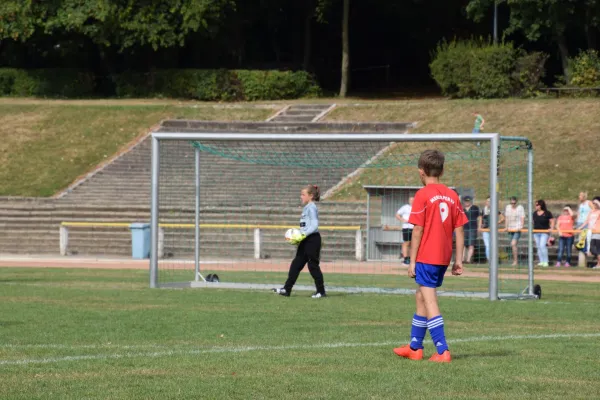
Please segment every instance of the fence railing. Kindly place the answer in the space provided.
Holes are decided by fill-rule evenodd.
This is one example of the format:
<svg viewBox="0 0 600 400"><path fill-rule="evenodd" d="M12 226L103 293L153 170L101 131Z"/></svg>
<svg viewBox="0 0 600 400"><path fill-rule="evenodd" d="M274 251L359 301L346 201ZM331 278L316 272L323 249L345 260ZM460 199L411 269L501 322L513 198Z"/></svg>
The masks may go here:
<svg viewBox="0 0 600 400"><path fill-rule="evenodd" d="M258 259L263 258L264 241L263 234L264 230L284 229L297 228L297 226L287 225L240 224L213 224L208 223L199 225L199 229L253 229L254 247L254 251L253 258ZM68 255L70 228L132 228L132 225L137 227L139 224L124 222L78 222L71 221L67 222L61 222L59 230L59 242L60 254L64 256ZM355 231L355 259L359 261L364 260L364 253L361 226L320 226L318 231ZM164 229L194 229L196 224L182 223L159 223L158 248L158 257L164 258ZM145 224L148 230L150 224Z"/></svg>

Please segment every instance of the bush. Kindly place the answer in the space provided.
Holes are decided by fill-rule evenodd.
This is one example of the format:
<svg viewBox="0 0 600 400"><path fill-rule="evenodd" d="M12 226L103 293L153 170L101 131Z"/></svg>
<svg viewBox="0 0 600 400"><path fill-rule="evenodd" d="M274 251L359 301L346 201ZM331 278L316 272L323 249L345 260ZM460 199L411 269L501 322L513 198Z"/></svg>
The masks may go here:
<svg viewBox="0 0 600 400"><path fill-rule="evenodd" d="M588 50L578 54L575 58L569 60L569 65L571 76L570 85L578 87L596 87L600 86L600 58L598 52L594 50Z"/></svg>
<svg viewBox="0 0 600 400"><path fill-rule="evenodd" d="M246 100L269 100L290 99L302 97L316 97L320 95L321 91L310 74L304 71L293 72L289 71L261 71L237 70L235 73L239 79Z"/></svg>
<svg viewBox="0 0 600 400"><path fill-rule="evenodd" d="M544 74L543 65L547 57L541 53L534 53L530 55L521 50L515 49L511 43L503 43L495 45L480 39L476 40L444 42L440 43L434 52L430 66L433 77L441 88L443 94L458 98L472 97L477 98L500 98L515 95L528 95L537 89Z"/></svg>
<svg viewBox="0 0 600 400"><path fill-rule="evenodd" d="M311 75L303 71L294 72L290 71L226 70L170 69L153 71L146 73L124 73L115 77L116 92L118 97L167 97L193 99L208 101L263 100L271 100L288 99L320 95L320 89Z"/></svg>
<svg viewBox="0 0 600 400"><path fill-rule="evenodd" d="M15 69L6 68L2 68L4 69L0 69L0 95L4 96L8 96L12 95L13 90L16 77L19 71Z"/></svg>
<svg viewBox="0 0 600 400"><path fill-rule="evenodd" d="M520 55L516 61L515 68L512 74L513 84L513 93L522 97L532 97L536 95L541 85L542 80L545 75L545 70L544 65L548 58L548 55L542 52L533 52L528 54L522 50Z"/></svg>
<svg viewBox="0 0 600 400"><path fill-rule="evenodd" d="M90 72L85 70L69 69L36 69L32 70L16 69L0 69L0 94L7 96L36 97L88 97L94 94L94 75Z"/></svg>

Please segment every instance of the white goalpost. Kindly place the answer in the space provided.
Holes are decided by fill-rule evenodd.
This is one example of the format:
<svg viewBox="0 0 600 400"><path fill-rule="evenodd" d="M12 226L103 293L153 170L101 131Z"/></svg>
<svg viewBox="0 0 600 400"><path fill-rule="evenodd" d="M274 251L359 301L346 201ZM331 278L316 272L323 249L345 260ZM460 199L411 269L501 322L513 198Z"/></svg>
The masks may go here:
<svg viewBox="0 0 600 400"><path fill-rule="evenodd" d="M282 285L295 249L283 240L285 229L297 227L300 214L299 191L308 184L319 184L322 198L318 205L323 246L321 263L328 292L377 293L414 293L414 281L407 278L401 252L402 244L401 226L395 217L396 210L420 187L416 164L421 151L430 148L440 149L446 156L443 183L457 191L459 195L473 197L482 214L486 197L490 200L486 215L489 227L471 233L474 248L473 265L467 265L465 277L447 279L440 295L488 298L492 300L514 298L536 298L533 279L533 243L530 217L517 255L506 244L507 236L499 225L499 214L509 197L516 196L526 205L527 215L532 213L533 149L528 139L520 137L503 137L495 133L484 134L302 133L227 133L153 132L152 137L150 287L187 287L267 290ZM314 290L306 272L293 290ZM520 260L517 266L510 265L513 258ZM489 236L489 246L482 239L483 235Z"/></svg>

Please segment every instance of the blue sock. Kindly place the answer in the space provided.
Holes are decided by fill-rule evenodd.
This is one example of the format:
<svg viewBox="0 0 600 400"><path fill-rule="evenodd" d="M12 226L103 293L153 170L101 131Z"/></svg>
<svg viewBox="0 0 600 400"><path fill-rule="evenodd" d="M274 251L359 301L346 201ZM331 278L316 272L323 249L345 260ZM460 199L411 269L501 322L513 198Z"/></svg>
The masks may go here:
<svg viewBox="0 0 600 400"><path fill-rule="evenodd" d="M415 350L419 349L423 349L423 341L426 334L427 328L427 317L421 316L414 314L412 322L411 333L411 340L410 345L411 349Z"/></svg>
<svg viewBox="0 0 600 400"><path fill-rule="evenodd" d="M446 340L444 330L444 322L441 314L427 321L427 328L429 329L433 342L437 349L438 354L442 354L444 351L448 350L448 346Z"/></svg>

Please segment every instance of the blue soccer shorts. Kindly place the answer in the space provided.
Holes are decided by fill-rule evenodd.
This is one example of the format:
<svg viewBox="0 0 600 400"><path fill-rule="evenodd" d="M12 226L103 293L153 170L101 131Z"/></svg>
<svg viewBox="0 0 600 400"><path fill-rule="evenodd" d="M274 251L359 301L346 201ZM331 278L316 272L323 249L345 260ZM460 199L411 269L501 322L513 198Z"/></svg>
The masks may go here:
<svg viewBox="0 0 600 400"><path fill-rule="evenodd" d="M433 288L441 287L443 282L444 276L448 266L442 266L417 262L416 265L416 275L415 279L416 283L422 286Z"/></svg>

